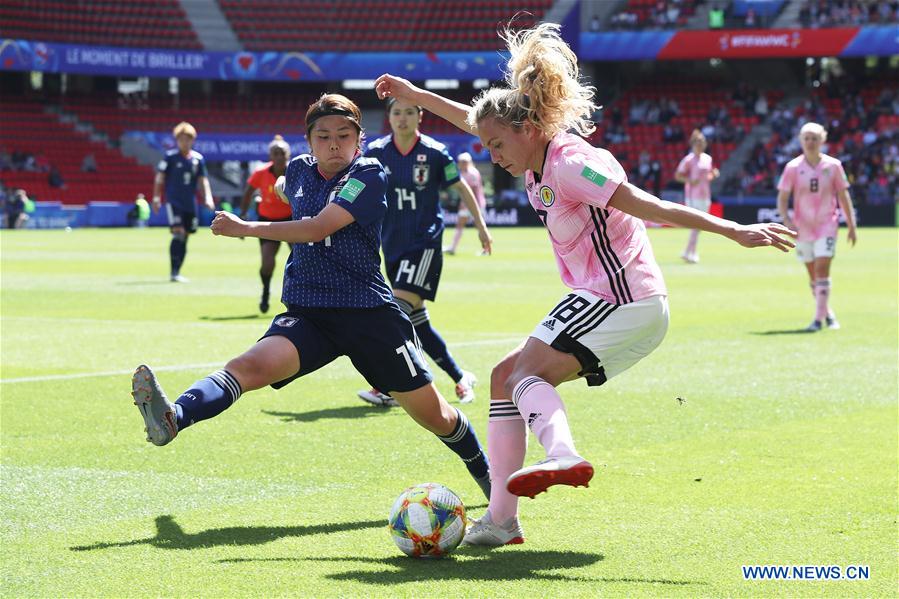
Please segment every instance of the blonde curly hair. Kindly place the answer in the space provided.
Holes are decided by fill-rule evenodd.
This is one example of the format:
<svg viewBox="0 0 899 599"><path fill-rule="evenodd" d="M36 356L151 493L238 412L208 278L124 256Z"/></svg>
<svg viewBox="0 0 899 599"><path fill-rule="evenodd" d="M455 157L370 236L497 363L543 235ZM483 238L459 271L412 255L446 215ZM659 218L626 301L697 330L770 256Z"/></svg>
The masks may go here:
<svg viewBox="0 0 899 599"><path fill-rule="evenodd" d="M509 88L492 88L481 93L475 100L468 116L468 124L473 128L484 119L492 117L517 129L527 121L550 138L560 131L573 130L583 136L588 136L596 129L590 117L598 108L593 101L595 89L581 81L576 55L561 37L559 24L543 23L529 29L514 32L507 28L501 35L511 55L506 68L505 82Z"/></svg>

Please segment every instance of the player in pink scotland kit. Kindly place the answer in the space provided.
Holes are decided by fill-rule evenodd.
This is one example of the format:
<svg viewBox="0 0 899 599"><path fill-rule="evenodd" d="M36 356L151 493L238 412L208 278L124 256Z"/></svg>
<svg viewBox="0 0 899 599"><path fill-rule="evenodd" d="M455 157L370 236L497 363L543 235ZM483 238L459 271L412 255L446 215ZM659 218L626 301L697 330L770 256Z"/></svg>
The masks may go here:
<svg viewBox="0 0 899 599"><path fill-rule="evenodd" d="M488 449L493 481L487 513L473 522L464 539L469 544L492 546L521 543L524 539L518 516L518 496L533 496L558 483L585 487L593 475L593 466L577 453L557 385L583 377L590 386L599 386L648 355L662 341L668 326L667 290L647 236L644 219L718 233L748 247L772 246L786 252L793 245L787 236L795 234L783 225L772 223L743 226L675 203L665 202L627 183L624 169L608 151L593 147L582 138L593 130L594 90L580 83L576 57L559 35L559 25L545 23L528 30L504 35L511 55L507 69L509 89L493 88L479 95L472 108L411 85L408 81L385 73L375 83L378 96L408 99L480 138L494 162L514 176L524 176L529 200L547 229L562 280L571 290L538 323L532 334L495 366L491 375L491 399L488 423ZM529 426L545 450L546 458L534 466L523 467Z"/></svg>
<svg viewBox="0 0 899 599"><path fill-rule="evenodd" d="M697 129L692 132L690 139L691 152L680 161L675 173L675 179L685 185L685 205L706 212L710 211L711 201L710 182L719 176L719 170L713 166L712 157L706 153L707 141L702 132ZM688 244L681 258L688 263L697 263L699 259L696 248L700 230L692 229L688 240Z"/></svg>
<svg viewBox="0 0 899 599"><path fill-rule="evenodd" d="M480 173L473 163L472 156L467 152L463 152L457 156L457 162L461 176L466 182L472 190L483 215L486 208L486 199L484 194L482 178ZM471 216L470 211L460 202L455 231L451 246L443 252L450 255L455 254L463 232ZM490 255L485 250L481 250L478 254L483 256Z"/></svg>
<svg viewBox="0 0 899 599"><path fill-rule="evenodd" d="M849 184L841 163L837 158L821 153L821 146L826 140L827 132L820 124L809 122L801 128L799 138L803 153L786 164L778 186L777 206L785 225L798 231L796 248L797 256L805 264L816 305L814 318L806 330L810 332L819 331L825 325L833 330L841 327L829 306L831 291L830 267L834 256L839 225L838 205L846 219L848 231L847 239L851 246L855 245L857 239L855 215L848 190ZM791 193L793 198L792 217L788 210L788 203Z"/></svg>

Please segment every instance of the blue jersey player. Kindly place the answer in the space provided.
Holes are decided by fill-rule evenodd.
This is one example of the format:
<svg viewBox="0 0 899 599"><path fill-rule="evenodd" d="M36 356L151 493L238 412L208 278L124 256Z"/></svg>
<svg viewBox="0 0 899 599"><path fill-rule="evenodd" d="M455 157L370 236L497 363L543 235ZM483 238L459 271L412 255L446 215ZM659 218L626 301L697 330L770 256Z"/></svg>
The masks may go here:
<svg viewBox="0 0 899 599"><path fill-rule="evenodd" d="M292 221L247 222L228 212L218 212L212 224L213 234L234 237L255 237L290 243L291 253L285 271L282 300L288 310L276 316L266 334L246 352L228 362L225 367L196 382L172 404L166 398L152 371L145 365L139 366L132 377L132 395L143 417L150 442L164 446L187 426L215 416L232 405L243 393L269 385L278 389L345 354L372 385L390 392L415 421L434 434L460 456L483 491L489 497L489 467L476 435L464 414L449 405L437 391L420 352L412 323L393 301L392 293L380 270L381 225L386 211L386 173L377 160L361 157L361 112L353 102L341 95L327 93L306 111L307 136L313 153L294 157L276 186L291 205Z"/></svg>
<svg viewBox="0 0 899 599"><path fill-rule="evenodd" d="M457 166L444 145L420 133L422 107L390 98L387 105L388 118L392 133L369 144L365 155L380 160L388 176L387 207L382 236L387 273L398 305L410 318L425 351L456 383L456 394L461 403L468 403L474 399L475 375L461 369L450 353L444 340L431 324L424 302L435 299L443 264L442 243L444 223L438 195L442 189L451 188L457 192L471 213L485 252L489 253L492 241L474 194L466 182L460 178ZM384 390L375 388L357 393L361 399L377 405L389 406L397 404Z"/></svg>
<svg viewBox="0 0 899 599"><path fill-rule="evenodd" d="M195 128L187 122L181 122L172 131L179 148L168 151L157 167L157 172L154 183L152 206L154 212L158 212L161 201L161 193L164 186L168 218L172 237L170 248L171 282L184 282L188 280L179 273L186 254L188 236L197 230L197 213L195 205L196 190L198 183L202 186L205 206L211 210L215 208L207 175L206 164L202 155L191 148L198 134Z"/></svg>

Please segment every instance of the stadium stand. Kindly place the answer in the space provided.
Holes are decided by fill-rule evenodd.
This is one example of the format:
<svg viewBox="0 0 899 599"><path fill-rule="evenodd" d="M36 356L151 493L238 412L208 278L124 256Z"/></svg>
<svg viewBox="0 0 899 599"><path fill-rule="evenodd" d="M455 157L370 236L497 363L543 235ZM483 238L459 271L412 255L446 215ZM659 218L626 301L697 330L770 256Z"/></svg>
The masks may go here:
<svg viewBox="0 0 899 599"><path fill-rule="evenodd" d="M609 21L609 27L613 29L633 29L682 27L686 25L689 18L695 13L697 5L702 4L702 0L628 0L623 8L611 17Z"/></svg>
<svg viewBox="0 0 899 599"><path fill-rule="evenodd" d="M773 133L766 142L757 144L739 176L726 181L724 186L725 192L734 193L740 190L748 194L770 193L774 191L785 163L801 153L797 137L798 129L807 121L820 122L828 131L828 140L824 151L840 159L853 186L852 192L859 202L884 203L895 197L899 188L899 91L894 80L878 79L866 81L864 87L860 87L848 78L837 78L810 92L809 98L795 107L773 111L769 120Z"/></svg>
<svg viewBox="0 0 899 599"><path fill-rule="evenodd" d="M151 167L141 165L102 143L91 141L87 134L76 130L74 124L61 122L58 115L46 112L41 101L4 95L0 107L0 119L3 123L0 133L0 149L4 155L22 154L34 157L34 165L27 168L11 168L2 172L3 184L9 188L25 188L33 199L61 201L66 204L83 204L94 200L132 201L137 193L146 193L152 181L153 171ZM96 172L83 172L81 168L84 157L93 153L98 167ZM57 169L64 183L62 187L51 186L48 175L51 169Z"/></svg>
<svg viewBox="0 0 899 599"><path fill-rule="evenodd" d="M709 140L709 152L717 164L721 164L732 151L743 134L757 125L760 120L754 108L759 93L743 88L723 89L709 82L684 83L657 82L650 84L642 84L628 90L615 102L602 110L596 132L590 139L591 143L608 148L631 173L638 172L647 159L659 166L651 169L652 180L646 187L656 193L670 185L674 186L674 171L679 161L689 150L686 140L693 129L701 129ZM776 103L783 94L775 91L764 94L766 104Z"/></svg>
<svg viewBox="0 0 899 599"><path fill-rule="evenodd" d="M799 12L799 21L802 27L814 28L856 26L870 24L899 23L899 2L892 0L881 0L877 2L872 2L860 0L809 0L804 3Z"/></svg>
<svg viewBox="0 0 899 599"><path fill-rule="evenodd" d="M125 2L114 0L80 0L76 3L65 0L15 0L0 4L0 37L6 38L84 44L157 48L203 49L178 0L129 0Z"/></svg>
<svg viewBox="0 0 899 599"><path fill-rule="evenodd" d="M133 103L123 102L122 97L115 94L99 95L67 95L62 100L62 110L76 114L80 120L87 122L117 141L126 130L157 131L169 131L176 122L187 120L197 128L201 135L205 132L261 133L304 133L304 112L318 95L295 94L255 94L251 100L227 94L214 94L207 96L183 96L175 103L173 96L148 95ZM250 113L253 118L236 118Z"/></svg>
<svg viewBox="0 0 899 599"><path fill-rule="evenodd" d="M439 2L421 2L417 0L390 0L374 3L367 0L335 0L325 3L315 0L219 0L219 4L241 42L247 50L362 52L369 51L471 51L500 49L502 45L496 34L499 27L517 15L516 26L528 27L540 20L545 11L552 6L554 0L532 0L525 2L514 0L443 0Z"/></svg>

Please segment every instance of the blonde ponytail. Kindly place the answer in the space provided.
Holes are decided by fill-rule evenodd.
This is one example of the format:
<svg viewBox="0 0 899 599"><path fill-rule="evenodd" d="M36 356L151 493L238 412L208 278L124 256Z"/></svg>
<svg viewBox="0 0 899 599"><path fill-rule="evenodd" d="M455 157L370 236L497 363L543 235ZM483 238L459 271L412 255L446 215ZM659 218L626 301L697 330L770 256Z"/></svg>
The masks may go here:
<svg viewBox="0 0 899 599"><path fill-rule="evenodd" d="M550 137L561 131L572 129L584 137L596 130L591 118L597 107L593 102L595 89L581 83L576 55L559 35L559 24L543 23L533 28L516 32L506 29L501 35L507 45L510 55L505 79L510 89L489 89L477 98L469 117L469 124L474 125L484 118L493 117L517 128L527 121Z"/></svg>

